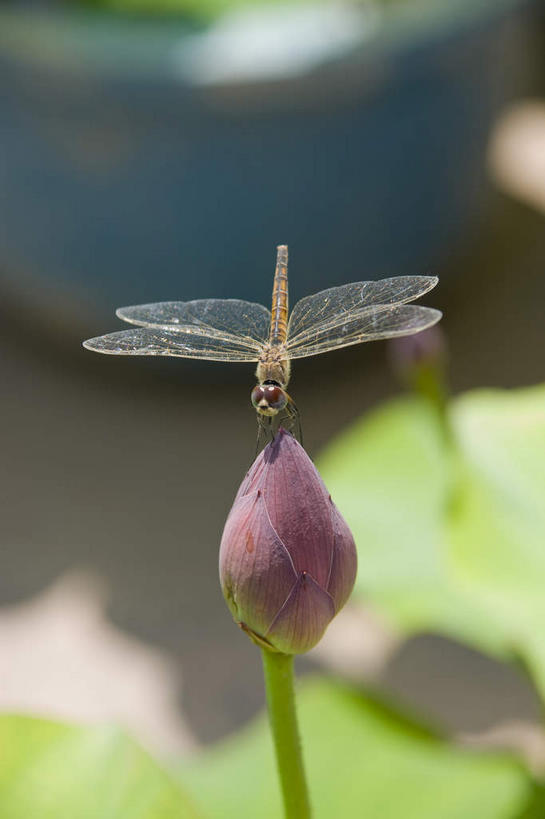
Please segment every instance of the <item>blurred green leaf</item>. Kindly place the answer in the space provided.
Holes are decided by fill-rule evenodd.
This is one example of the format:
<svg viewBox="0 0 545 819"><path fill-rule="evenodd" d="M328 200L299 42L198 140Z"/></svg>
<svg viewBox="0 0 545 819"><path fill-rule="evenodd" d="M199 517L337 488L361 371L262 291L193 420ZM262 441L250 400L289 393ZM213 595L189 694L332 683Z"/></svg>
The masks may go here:
<svg viewBox="0 0 545 819"><path fill-rule="evenodd" d="M403 634L429 629L445 633L504 657L520 656L532 670L541 692L545 697L545 425L545 386L514 391L484 390L469 393L453 400L448 408L453 441L447 441L437 412L424 399L410 398L393 402L354 425L324 453L319 465L322 475L353 531L358 548L359 568L356 595L376 605Z"/></svg>
<svg viewBox="0 0 545 819"><path fill-rule="evenodd" d="M535 782L533 786L527 802L520 813L516 817L516 819L542 819L545 815L545 786L543 783Z"/></svg>
<svg viewBox="0 0 545 819"><path fill-rule="evenodd" d="M206 20L237 9L256 5L285 7L286 0L259 0L258 4L255 0L70 0L78 5L94 6L128 14L141 15L186 15ZM290 0L290 5L310 5L314 0Z"/></svg>
<svg viewBox="0 0 545 819"><path fill-rule="evenodd" d="M392 819L514 819L527 802L531 785L518 765L506 757L462 751L397 716L381 705L371 702L354 692L322 681L313 681L302 686L298 700L305 758L315 819L359 819L363 817ZM270 733L263 716L242 733L203 755L198 761L181 771L182 781L209 816L225 819L276 819L282 815Z"/></svg>
<svg viewBox="0 0 545 819"><path fill-rule="evenodd" d="M154 763L152 759L122 732L111 728L69 726L31 717L3 716L0 720L0 816L4 819L197 819L198 815L177 784Z"/></svg>

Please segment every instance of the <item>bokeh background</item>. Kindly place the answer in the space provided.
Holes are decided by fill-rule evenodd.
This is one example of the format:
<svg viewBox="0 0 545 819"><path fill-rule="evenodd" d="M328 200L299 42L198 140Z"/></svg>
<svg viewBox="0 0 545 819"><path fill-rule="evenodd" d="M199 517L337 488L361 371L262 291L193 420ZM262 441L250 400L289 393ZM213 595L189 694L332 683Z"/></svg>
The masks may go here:
<svg viewBox="0 0 545 819"><path fill-rule="evenodd" d="M248 720L263 704L261 672L255 649L232 624L217 581L217 551L225 517L255 448L255 422L249 402L252 366L96 356L80 348L82 339L120 328L114 307L157 300L232 297L269 303L276 243L290 244L290 299L347 281L436 272L441 284L425 301L444 310L451 390L533 384L543 379L545 264L545 5L537 0L380 0L333 4L164 4L13 3L0 5L0 302L2 406L0 628L0 707L80 720L114 720L126 725L147 746L165 755L211 742ZM515 719L531 725L539 716L538 700L525 675L439 636L421 635L400 645L371 612L348 612L319 649L300 662L301 672L322 665L365 680L449 730L476 735ZM391 368L386 344L378 343L296 362L292 384L303 417L306 447L313 457L352 420L402 389Z"/></svg>

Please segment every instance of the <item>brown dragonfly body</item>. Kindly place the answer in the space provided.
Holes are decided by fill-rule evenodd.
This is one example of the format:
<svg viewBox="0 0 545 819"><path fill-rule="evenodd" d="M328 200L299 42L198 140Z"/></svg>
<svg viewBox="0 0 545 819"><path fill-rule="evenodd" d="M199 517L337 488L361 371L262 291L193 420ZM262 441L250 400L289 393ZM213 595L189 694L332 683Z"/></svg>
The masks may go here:
<svg viewBox="0 0 545 819"><path fill-rule="evenodd" d="M258 412L265 416L274 416L289 403L294 404L285 392L290 378L290 364L286 348L288 328L288 249L285 244L277 247L277 259L273 285L270 332L268 343L264 346L256 371L258 385L252 392L252 402Z"/></svg>

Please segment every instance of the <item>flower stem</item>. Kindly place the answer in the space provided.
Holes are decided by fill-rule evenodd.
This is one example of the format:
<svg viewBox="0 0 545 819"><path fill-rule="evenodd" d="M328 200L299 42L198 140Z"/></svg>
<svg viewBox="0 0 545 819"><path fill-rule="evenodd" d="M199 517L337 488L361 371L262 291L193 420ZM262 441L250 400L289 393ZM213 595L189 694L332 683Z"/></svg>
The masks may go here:
<svg viewBox="0 0 545 819"><path fill-rule="evenodd" d="M294 656L262 649L269 718L276 752L277 765L283 797L286 819L310 819L311 815L297 722L294 693Z"/></svg>

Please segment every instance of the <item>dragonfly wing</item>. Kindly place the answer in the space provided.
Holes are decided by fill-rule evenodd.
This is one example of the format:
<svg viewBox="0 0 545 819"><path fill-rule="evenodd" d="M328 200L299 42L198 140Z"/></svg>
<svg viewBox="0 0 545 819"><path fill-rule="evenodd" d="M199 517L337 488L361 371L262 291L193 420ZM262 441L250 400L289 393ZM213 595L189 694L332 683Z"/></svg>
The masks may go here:
<svg viewBox="0 0 545 819"><path fill-rule="evenodd" d="M327 325L321 327L317 326L312 334L308 333L298 339L288 340L287 350L290 359L305 357L364 342L413 334L421 331L437 323L442 315L440 311L423 306L402 304L392 304L365 308L347 317L345 321Z"/></svg>
<svg viewBox="0 0 545 819"><path fill-rule="evenodd" d="M205 299L186 302L171 301L120 308L116 311L118 317L130 323L149 328L159 328L174 332L185 332L191 329L204 335L217 337L236 336L241 344L246 341L251 348L257 343L263 344L268 338L271 318L270 311L263 305L235 299Z"/></svg>
<svg viewBox="0 0 545 819"><path fill-rule="evenodd" d="M182 331L171 331L159 328L145 328L139 327L128 330L113 333L87 340L83 344L87 349L105 354L118 355L168 356L219 361L257 362L262 346L256 341L252 350L247 344L241 344L236 336L219 338L213 335Z"/></svg>
<svg viewBox="0 0 545 819"><path fill-rule="evenodd" d="M313 334L318 326L322 327L332 324L342 324L348 321L351 315L359 313L363 308L378 305L402 304L415 300L433 288L439 282L436 276L402 276L374 281L356 282L328 289L306 297L296 303L290 316L288 328L288 340L294 340L297 336L302 341L307 334Z"/></svg>

